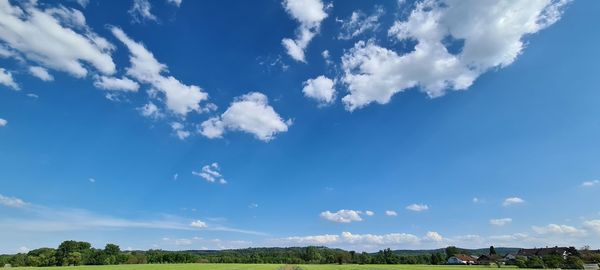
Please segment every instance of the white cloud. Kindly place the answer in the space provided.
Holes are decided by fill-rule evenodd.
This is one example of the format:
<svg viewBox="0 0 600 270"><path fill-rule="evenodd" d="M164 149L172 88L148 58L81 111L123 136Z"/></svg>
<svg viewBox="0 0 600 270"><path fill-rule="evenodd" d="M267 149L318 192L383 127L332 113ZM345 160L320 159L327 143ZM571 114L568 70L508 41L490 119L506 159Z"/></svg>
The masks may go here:
<svg viewBox="0 0 600 270"><path fill-rule="evenodd" d="M336 95L336 91L334 87L335 83L333 80L322 75L313 79L309 79L304 82L303 92L305 96L316 100L322 104L329 104L333 103Z"/></svg>
<svg viewBox="0 0 600 270"><path fill-rule="evenodd" d="M390 216L396 216L398 215L396 211L390 210L386 210L385 213L385 215Z"/></svg>
<svg viewBox="0 0 600 270"><path fill-rule="evenodd" d="M208 227L206 223L200 220L196 220L190 223L190 225L191 227L196 228L206 228Z"/></svg>
<svg viewBox="0 0 600 270"><path fill-rule="evenodd" d="M0 205L8 207L16 208L20 208L24 207L28 205L28 203L27 203L21 199L14 197L8 197L1 194L0 195Z"/></svg>
<svg viewBox="0 0 600 270"><path fill-rule="evenodd" d="M6 126L8 123L8 121L6 119L0 118L0 127Z"/></svg>
<svg viewBox="0 0 600 270"><path fill-rule="evenodd" d="M137 92L139 88L139 84L136 82L126 77L119 78L115 77L102 76L98 76L95 78L94 85L95 87L106 90L112 90L130 92Z"/></svg>
<svg viewBox="0 0 600 270"><path fill-rule="evenodd" d="M192 174L201 177L210 183L215 183L226 184L227 182L224 178L222 174L220 172L220 168L218 163L215 162L211 164L203 166L201 171L199 172L192 171Z"/></svg>
<svg viewBox="0 0 600 270"><path fill-rule="evenodd" d="M549 224L545 226L532 226L532 230L537 233L540 234L559 234L576 235L580 235L586 232L583 231L572 226L566 225L553 224Z"/></svg>
<svg viewBox="0 0 600 270"><path fill-rule="evenodd" d="M373 244L382 245L401 244L418 243L420 239L416 236L411 234L401 233L393 233L380 235L368 234L353 234L349 232L342 232L341 238L345 242L352 244Z"/></svg>
<svg viewBox="0 0 600 270"><path fill-rule="evenodd" d="M599 235L600 235L600 219L596 219L598 220L588 220L584 221L584 227L594 232Z"/></svg>
<svg viewBox="0 0 600 270"><path fill-rule="evenodd" d="M368 31L376 31L379 27L379 21L380 17L384 14L384 8L378 7L372 15L368 16L361 11L354 11L348 19L342 20L338 20L338 22L342 23L341 28L341 32L338 37L339 39L348 40L358 36Z"/></svg>
<svg viewBox="0 0 600 270"><path fill-rule="evenodd" d="M499 219L492 219L488 222L492 225L497 226L502 226L507 225L513 222L511 218L501 218Z"/></svg>
<svg viewBox="0 0 600 270"><path fill-rule="evenodd" d="M180 7L182 3L182 0L167 0L168 3L174 5L178 7Z"/></svg>
<svg viewBox="0 0 600 270"><path fill-rule="evenodd" d="M286 49L288 54L297 61L306 62L304 51L314 36L319 33L320 24L327 16L323 3L319 0L284 0L283 5L287 13L294 19L300 23L299 27L296 34L296 39L285 38L281 42Z"/></svg>
<svg viewBox="0 0 600 270"><path fill-rule="evenodd" d="M54 77L49 73L47 69L39 66L30 66L29 68L29 72L34 76L44 81L53 81L54 79Z"/></svg>
<svg viewBox="0 0 600 270"><path fill-rule="evenodd" d="M420 212L425 211L429 209L429 206L424 204L412 204L407 206L406 205L406 209L411 211Z"/></svg>
<svg viewBox="0 0 600 270"><path fill-rule="evenodd" d="M525 202L522 198L516 197L508 197L510 198L506 198L502 204L505 208L506 207L514 205L521 204Z"/></svg>
<svg viewBox="0 0 600 270"><path fill-rule="evenodd" d="M343 223L348 223L357 221L361 221L363 220L361 216L363 214L362 211L342 209L336 212L325 211L321 213L320 212L320 217L324 219L332 222Z"/></svg>
<svg viewBox="0 0 600 270"><path fill-rule="evenodd" d="M29 252L30 249L24 246L23 246L19 248L18 251L20 253L25 253Z"/></svg>
<svg viewBox="0 0 600 270"><path fill-rule="evenodd" d="M364 212L367 216L372 216L376 214L372 211L368 210Z"/></svg>
<svg viewBox="0 0 600 270"><path fill-rule="evenodd" d="M129 9L129 13L132 17L133 22L140 23L144 22L145 21L156 21L157 17L151 12L151 5L149 1L147 0L133 0L133 4L130 10Z"/></svg>
<svg viewBox="0 0 600 270"><path fill-rule="evenodd" d="M86 24L84 15L78 10L60 6L43 10L38 8L35 0L19 6L14 6L7 0L0 0L0 40L5 45L31 61L48 68L67 72L77 77L84 77L89 73L83 63L88 64L104 74L113 74L116 68L111 56L112 44L92 31Z"/></svg>
<svg viewBox="0 0 600 270"><path fill-rule="evenodd" d="M303 236L295 236L284 238L283 240L298 244L305 245L325 245L334 243L339 241L340 237L337 235L324 234L326 235Z"/></svg>
<svg viewBox="0 0 600 270"><path fill-rule="evenodd" d="M333 64L333 60L332 62L329 50L323 50L321 54L323 58L324 59L326 64L329 65Z"/></svg>
<svg viewBox="0 0 600 270"><path fill-rule="evenodd" d="M253 134L258 139L264 141L271 141L277 133L286 132L291 124L291 120L284 121L268 103L268 98L264 94L257 92L252 92L245 95L235 98L226 111L221 116L211 118L203 122L200 127L201 134L209 138L220 138L226 130L230 130L241 131Z"/></svg>
<svg viewBox="0 0 600 270"><path fill-rule="evenodd" d="M592 180L590 181L586 181L581 184L582 187L592 187L600 185L600 180Z"/></svg>
<svg viewBox="0 0 600 270"><path fill-rule="evenodd" d="M429 233L428 231L423 239L426 240L436 242L440 242L444 241L444 237L437 232L429 231Z"/></svg>
<svg viewBox="0 0 600 270"><path fill-rule="evenodd" d="M143 116L154 119L158 119L164 117L164 115L160 110L154 103L150 102L139 108L138 109Z"/></svg>
<svg viewBox="0 0 600 270"><path fill-rule="evenodd" d="M189 131L185 130L185 128L183 124L179 122L173 122L172 124L171 122L171 127L175 134L179 139L183 140L190 136L191 134Z"/></svg>
<svg viewBox="0 0 600 270"><path fill-rule="evenodd" d="M167 108L173 112L183 116L192 111L201 111L199 103L209 98L207 94L201 88L195 85L185 85L172 76L164 76L160 74L167 71L167 66L157 61L152 53L145 48L143 44L135 42L126 35L120 28L112 27L112 31L115 36L128 47L131 54L130 59L131 67L127 68L127 74L140 82L150 84L153 90L160 91L165 95Z"/></svg>
<svg viewBox="0 0 600 270"><path fill-rule="evenodd" d="M11 72L8 71L3 68L0 68L0 85L4 85L8 87L12 88L15 90L20 90L20 89L19 85L15 82Z"/></svg>
<svg viewBox="0 0 600 270"><path fill-rule="evenodd" d="M88 6L86 5L88 5L90 0L75 0L80 6L84 8Z"/></svg>
<svg viewBox="0 0 600 270"><path fill-rule="evenodd" d="M414 87L419 87L431 97L443 96L447 89L464 90L471 86L478 76L492 68L509 66L524 49L523 36L537 32L560 19L562 8L568 0L512 1L496 1L492 4L484 1L472 0L425 0L420 2L405 21L397 21L389 30L389 34L401 42L409 40L418 41L413 51L406 53L401 53L376 45L373 40L368 42L360 41L342 57L342 65L344 72L342 82L347 86L349 93L342 99L347 109L351 111L365 106L373 102L384 104L388 103L393 95ZM459 53L452 53L446 47L449 37L465 41Z"/></svg>

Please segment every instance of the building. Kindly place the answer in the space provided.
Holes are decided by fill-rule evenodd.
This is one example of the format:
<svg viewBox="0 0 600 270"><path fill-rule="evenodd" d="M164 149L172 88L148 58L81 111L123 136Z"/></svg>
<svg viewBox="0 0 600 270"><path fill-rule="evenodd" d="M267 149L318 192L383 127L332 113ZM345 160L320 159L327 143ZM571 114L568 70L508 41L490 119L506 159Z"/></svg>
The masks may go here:
<svg viewBox="0 0 600 270"><path fill-rule="evenodd" d="M488 265L494 263L503 263L503 259L501 256L497 255L482 255L476 260L477 264L482 265Z"/></svg>
<svg viewBox="0 0 600 270"><path fill-rule="evenodd" d="M522 249L516 254L519 256L524 256L528 258L533 257L542 257L552 255L559 255L566 259L570 255L575 255L578 251L573 247L561 247L555 246L557 247L545 248Z"/></svg>
<svg viewBox="0 0 600 270"><path fill-rule="evenodd" d="M473 257L468 255L462 254L457 254L453 256L449 258L448 257L447 263L450 264L458 264L469 265L474 264L476 263L476 259Z"/></svg>

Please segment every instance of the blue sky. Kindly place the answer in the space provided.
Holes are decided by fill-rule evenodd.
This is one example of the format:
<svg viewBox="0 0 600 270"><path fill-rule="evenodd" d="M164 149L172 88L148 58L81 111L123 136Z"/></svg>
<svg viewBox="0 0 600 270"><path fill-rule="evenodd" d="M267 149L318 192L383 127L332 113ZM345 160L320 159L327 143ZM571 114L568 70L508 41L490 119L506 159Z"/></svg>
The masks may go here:
<svg viewBox="0 0 600 270"><path fill-rule="evenodd" d="M600 7L596 1L522 1L486 3L479 1L339 1L297 0L249 2L199 1L0 1L0 240L1 253L13 253L43 246L55 246L65 239L86 240L99 248L109 241L131 249L218 249L257 246L291 246L320 245L370 251L386 248L436 248L454 244L462 247L570 245L600 247L599 171L597 167L600 105L598 66L600 39L595 28L600 19L592 13Z"/></svg>

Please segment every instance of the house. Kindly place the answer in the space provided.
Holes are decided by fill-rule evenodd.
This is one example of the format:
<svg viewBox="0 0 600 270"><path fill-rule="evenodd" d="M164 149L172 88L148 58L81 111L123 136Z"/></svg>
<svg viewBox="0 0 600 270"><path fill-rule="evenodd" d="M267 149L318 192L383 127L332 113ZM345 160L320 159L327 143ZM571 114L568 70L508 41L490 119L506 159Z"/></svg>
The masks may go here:
<svg viewBox="0 0 600 270"><path fill-rule="evenodd" d="M501 260L502 262L509 265L513 265L516 264L517 258L517 254L515 254L507 253Z"/></svg>
<svg viewBox="0 0 600 270"><path fill-rule="evenodd" d="M495 255L482 255L476 260L477 264L482 265L488 265L494 263L498 263L503 262L503 258L501 256L497 255L493 254Z"/></svg>
<svg viewBox="0 0 600 270"><path fill-rule="evenodd" d="M557 247L545 248L522 249L516 254L519 256L524 256L529 258L532 257L542 257L550 255L559 255L563 257L565 259L570 255L576 254L576 249L572 247L561 247L555 246Z"/></svg>
<svg viewBox="0 0 600 270"><path fill-rule="evenodd" d="M471 256L463 254L456 254L448 259L447 262L449 264L458 264L469 265L474 264L476 263L476 259Z"/></svg>

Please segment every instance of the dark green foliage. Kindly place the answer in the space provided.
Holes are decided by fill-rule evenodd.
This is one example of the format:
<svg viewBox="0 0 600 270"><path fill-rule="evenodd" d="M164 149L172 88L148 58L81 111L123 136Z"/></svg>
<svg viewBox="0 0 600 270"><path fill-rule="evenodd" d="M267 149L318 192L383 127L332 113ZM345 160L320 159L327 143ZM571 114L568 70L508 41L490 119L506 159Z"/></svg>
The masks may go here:
<svg viewBox="0 0 600 270"><path fill-rule="evenodd" d="M563 257L559 255L547 255L542 258L545 266L548 268L560 268L563 263Z"/></svg>
<svg viewBox="0 0 600 270"><path fill-rule="evenodd" d="M569 256L565 261L562 266L563 269L584 269L584 264L582 260L579 257L575 256Z"/></svg>
<svg viewBox="0 0 600 270"><path fill-rule="evenodd" d="M536 257L532 257L528 259L526 264L526 268L545 268L544 261L543 262L542 258Z"/></svg>
<svg viewBox="0 0 600 270"><path fill-rule="evenodd" d="M57 249L49 248L43 248L32 250L26 254L6 255L0 255L0 266L7 264L15 267L24 266L96 265L132 264L211 263L284 264L286 268L281 268L296 270L293 265L306 264L445 264L448 256L459 254L477 254L470 251L451 246L445 249L430 250L428 254L424 250L411 252L401 251L394 251L388 248L372 254L316 246L281 248L253 248L217 251L213 250L166 251L160 250L136 251L121 251L118 245L108 244L102 249L92 248L89 242L65 241ZM595 251L585 250L575 256L571 256L565 260L562 256L552 255L543 258L535 257L528 258L520 256L514 262L519 268L558 268L581 269L583 265L582 256L587 261L598 259L595 255ZM490 249L480 249L476 251L493 253L505 248L498 248L490 247Z"/></svg>
<svg viewBox="0 0 600 270"><path fill-rule="evenodd" d="M497 254L495 249L494 246L490 246L489 253L489 255L495 255Z"/></svg>

